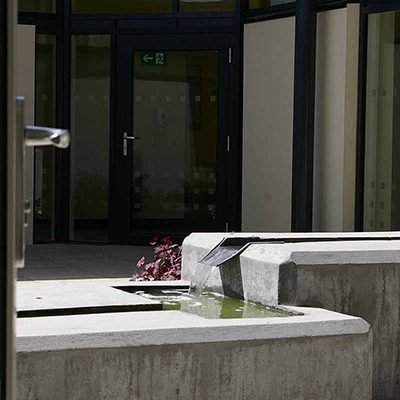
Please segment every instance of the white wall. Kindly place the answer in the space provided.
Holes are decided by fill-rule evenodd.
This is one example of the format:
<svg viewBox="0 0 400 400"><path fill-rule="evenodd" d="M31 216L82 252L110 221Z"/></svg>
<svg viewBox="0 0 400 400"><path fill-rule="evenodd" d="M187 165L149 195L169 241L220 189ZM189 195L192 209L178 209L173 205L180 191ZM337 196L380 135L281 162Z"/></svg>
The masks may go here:
<svg viewBox="0 0 400 400"><path fill-rule="evenodd" d="M16 95L25 97L25 123L33 125L34 123L35 84L35 27L26 25L18 25L17 30L17 34L16 47L17 51L16 64ZM27 147L26 154L25 189L26 196L33 208L33 190L34 180L33 173L34 169L33 164L33 150ZM26 230L26 244L32 244L33 240L33 211L28 218L28 226Z"/></svg>
<svg viewBox="0 0 400 400"><path fill-rule="evenodd" d="M354 227L356 153L357 119L359 23L359 5L352 4L347 7L318 14L317 40L316 93L315 159L314 216L314 231L352 231Z"/></svg>
<svg viewBox="0 0 400 400"><path fill-rule="evenodd" d="M244 110L243 133L243 177L242 200L242 231L287 231L291 229L292 142L293 120L294 56L295 21L293 17L247 24L244 28Z"/></svg>

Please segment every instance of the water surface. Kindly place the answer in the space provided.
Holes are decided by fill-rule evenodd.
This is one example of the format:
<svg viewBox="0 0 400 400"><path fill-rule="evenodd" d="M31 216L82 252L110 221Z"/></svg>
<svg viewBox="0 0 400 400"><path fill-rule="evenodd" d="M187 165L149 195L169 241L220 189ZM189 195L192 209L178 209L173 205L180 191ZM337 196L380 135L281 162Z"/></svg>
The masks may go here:
<svg viewBox="0 0 400 400"><path fill-rule="evenodd" d="M149 299L159 301L163 304L163 310L178 310L201 316L208 319L252 318L262 318L285 317L294 315L284 310L266 306L253 302L227 297L220 294L204 291L198 296L194 296L190 294L185 290L152 289L148 291L139 291L134 293Z"/></svg>

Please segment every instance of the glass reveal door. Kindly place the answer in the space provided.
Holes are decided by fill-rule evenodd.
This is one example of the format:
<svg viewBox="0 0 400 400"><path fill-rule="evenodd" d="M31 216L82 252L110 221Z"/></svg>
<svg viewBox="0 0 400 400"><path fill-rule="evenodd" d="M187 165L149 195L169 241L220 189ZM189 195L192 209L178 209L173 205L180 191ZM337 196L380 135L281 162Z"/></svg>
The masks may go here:
<svg viewBox="0 0 400 400"><path fill-rule="evenodd" d="M119 165L116 180L116 213L115 234L119 242L142 242L155 235L185 235L192 231L206 231L225 230L226 172L224 166L227 136L225 107L228 103L227 77L228 49L221 40L184 40L173 37L159 41L145 37L140 40L123 40L119 52L118 118L115 145L116 158Z"/></svg>

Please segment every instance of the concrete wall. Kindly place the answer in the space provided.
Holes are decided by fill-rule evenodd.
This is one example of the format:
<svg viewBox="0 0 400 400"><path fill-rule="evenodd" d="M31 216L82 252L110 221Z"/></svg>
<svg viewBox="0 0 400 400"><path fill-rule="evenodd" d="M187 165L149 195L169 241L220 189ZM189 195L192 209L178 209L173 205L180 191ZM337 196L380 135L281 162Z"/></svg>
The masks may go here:
<svg viewBox="0 0 400 400"><path fill-rule="evenodd" d="M35 27L27 25L17 25L16 47L17 51L16 62L16 95L25 97L25 118L26 124L34 125L35 85ZM34 164L33 149L26 148L25 190L26 196L33 207L34 177ZM33 240L33 211L28 218L28 226L26 229L26 240L27 244L32 244Z"/></svg>
<svg viewBox="0 0 400 400"><path fill-rule="evenodd" d="M243 153L242 231L286 231L291 229L291 200L293 105L294 71L294 52L295 22L293 17L249 24L244 26L244 110L243 133Z"/></svg>
<svg viewBox="0 0 400 400"><path fill-rule="evenodd" d="M133 399L148 400L294 400L327 399L342 400L371 400L369 341L368 334L329 337L306 337L295 339L249 341L244 342L206 343L118 348L18 353L18 399L63 400L129 400Z"/></svg>
<svg viewBox="0 0 400 400"><path fill-rule="evenodd" d="M397 251L387 252L385 261L373 260L365 253L373 251L370 244L366 244L364 255L360 252L358 256L350 253L344 257L340 255L341 250L339 246L335 253L327 251L315 252L305 255L292 254L291 259L292 264L282 268L280 274L281 302L285 304L293 304L314 307L321 307L361 317L371 323L373 332L373 400L394 400L400 398L400 286L400 261Z"/></svg>
<svg viewBox="0 0 400 400"><path fill-rule="evenodd" d="M356 155L358 75L359 17L359 5L351 4L344 8L318 13L316 86L315 163L314 216L314 231L354 231L355 181Z"/></svg>
<svg viewBox="0 0 400 400"><path fill-rule="evenodd" d="M291 227L291 200L294 62L294 17L244 25L244 93L242 231L289 231ZM316 81L315 171L314 214L314 231L354 231L355 183L357 118L359 21L359 5L351 4L344 8L318 13Z"/></svg>

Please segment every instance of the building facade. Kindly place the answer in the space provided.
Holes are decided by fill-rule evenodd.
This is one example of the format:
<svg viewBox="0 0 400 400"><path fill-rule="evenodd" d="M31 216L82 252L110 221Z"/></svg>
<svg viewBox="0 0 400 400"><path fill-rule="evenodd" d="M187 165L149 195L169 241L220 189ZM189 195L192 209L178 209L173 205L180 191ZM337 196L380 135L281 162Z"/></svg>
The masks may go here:
<svg viewBox="0 0 400 400"><path fill-rule="evenodd" d="M183 236L192 231L269 231L312 230L316 231L397 230L400 223L400 163L396 154L400 133L397 123L398 40L400 36L400 1L338 1L322 0L311 2L316 20L315 42L299 29L299 3L268 0L135 0L92 1L84 0L19 0L20 75L21 89L32 97L31 119L35 124L70 128L73 140L71 150L36 149L27 171L30 178L33 209L31 239L36 243L59 241L99 242L132 244L146 242L155 235ZM309 73L313 85L307 89L315 98L309 115L315 116L307 131L308 151L298 151L295 145L301 134L296 123L296 95L303 91L296 69L301 61L298 55L309 51L315 62ZM306 223L295 227L295 220L305 209Z"/></svg>

